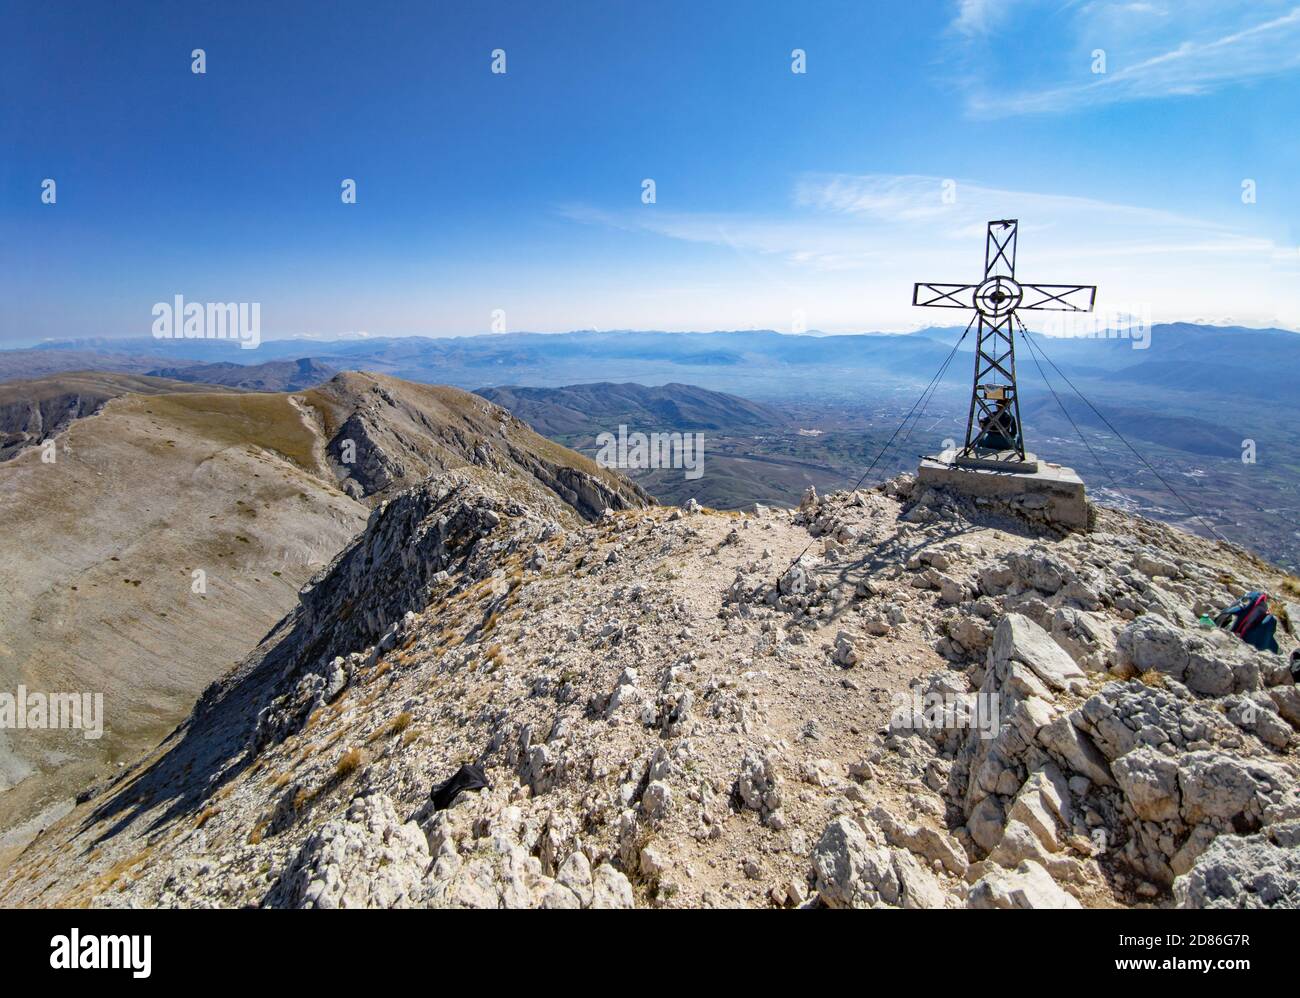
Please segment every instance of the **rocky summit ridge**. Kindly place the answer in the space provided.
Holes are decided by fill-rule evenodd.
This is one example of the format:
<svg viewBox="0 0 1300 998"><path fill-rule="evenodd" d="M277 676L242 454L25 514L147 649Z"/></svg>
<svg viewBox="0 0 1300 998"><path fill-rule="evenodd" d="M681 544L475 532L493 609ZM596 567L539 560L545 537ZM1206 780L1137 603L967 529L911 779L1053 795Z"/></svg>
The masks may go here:
<svg viewBox="0 0 1300 998"><path fill-rule="evenodd" d="M543 486L475 466L433 475L377 504L362 534L302 590L299 604L240 666L204 693L189 719L158 747L36 839L0 878L0 902L8 905L363 907L1111 907L1290 907L1300 904L1300 698L1285 661L1296 640L1280 630L1284 655L1260 653L1196 620L1252 588L1294 598L1296 581L1240 549L1102 508L1091 531L1060 535L1020 509L970 501L901 477L874 489L806 497L799 509L722 513L696 507L610 510L588 523ZM439 811L429 793L465 764L481 764L487 783Z"/></svg>
<svg viewBox="0 0 1300 998"><path fill-rule="evenodd" d="M245 392L145 377L89 372L0 385L0 519L17 543L0 547L0 691L102 691L107 713L102 739L59 728L15 730L0 717L0 869L35 833L69 811L78 792L151 748L184 718L207 683L229 671L297 603L298 591L362 530L372 507L435 474L476 467L541 489L586 519L652 502L642 490L615 472L540 436L505 410L469 392L359 372L345 372L302 392Z"/></svg>

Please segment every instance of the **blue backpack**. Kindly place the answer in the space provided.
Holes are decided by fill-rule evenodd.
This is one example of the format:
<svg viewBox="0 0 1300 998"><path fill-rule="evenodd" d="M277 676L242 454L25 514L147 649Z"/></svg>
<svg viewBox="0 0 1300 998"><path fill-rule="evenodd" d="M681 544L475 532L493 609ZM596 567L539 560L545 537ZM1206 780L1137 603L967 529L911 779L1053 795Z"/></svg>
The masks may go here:
<svg viewBox="0 0 1300 998"><path fill-rule="evenodd" d="M1248 644L1262 651L1280 652L1275 636L1277 619L1268 612L1268 593L1260 591L1251 591L1230 606L1220 611L1214 620L1217 626L1229 630Z"/></svg>

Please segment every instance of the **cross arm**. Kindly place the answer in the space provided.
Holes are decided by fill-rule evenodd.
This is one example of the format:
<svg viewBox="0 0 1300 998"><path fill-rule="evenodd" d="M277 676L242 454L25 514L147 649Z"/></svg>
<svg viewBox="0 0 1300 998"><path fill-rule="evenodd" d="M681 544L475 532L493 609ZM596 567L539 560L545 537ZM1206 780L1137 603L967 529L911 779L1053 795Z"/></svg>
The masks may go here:
<svg viewBox="0 0 1300 998"><path fill-rule="evenodd" d="M1092 312L1095 301L1097 286L1027 284L1020 285L1024 295L1018 309Z"/></svg>
<svg viewBox="0 0 1300 998"><path fill-rule="evenodd" d="M913 306L925 306L969 309L974 307L974 292L977 285L961 284L917 283L914 287Z"/></svg>

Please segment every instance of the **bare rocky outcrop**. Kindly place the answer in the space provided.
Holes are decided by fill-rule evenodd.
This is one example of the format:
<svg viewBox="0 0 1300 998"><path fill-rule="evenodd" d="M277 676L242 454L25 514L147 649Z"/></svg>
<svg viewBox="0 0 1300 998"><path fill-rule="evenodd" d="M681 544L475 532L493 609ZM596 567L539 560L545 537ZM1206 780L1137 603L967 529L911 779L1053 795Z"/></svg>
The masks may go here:
<svg viewBox="0 0 1300 998"><path fill-rule="evenodd" d="M1217 629L1200 632L1189 632L1170 623L1159 614L1153 612L1138 618L1120 631L1116 640L1116 663L1119 669L1140 673L1154 670L1182 682L1193 692L1213 696L1224 696L1231 693L1257 690L1261 688L1259 664L1253 650L1226 632Z"/></svg>
<svg viewBox="0 0 1300 998"><path fill-rule="evenodd" d="M428 844L416 823L400 821L388 796L379 793L356 797L343 818L332 820L311 834L264 902L271 907L318 908L408 908L423 898L424 872L429 864Z"/></svg>
<svg viewBox="0 0 1300 998"><path fill-rule="evenodd" d="M0 461L8 460L25 448L56 436L75 420L98 412L109 396L70 391L65 394L39 399L16 399L0 406Z"/></svg>
<svg viewBox="0 0 1300 998"><path fill-rule="evenodd" d="M1094 531L1057 536L1029 517L916 488L907 476L865 491L806 496L799 509L725 515L705 508L612 510L586 523L550 487L475 465L432 477L377 504L363 534L303 591L301 603L248 661L209 692L176 736L32 845L0 888L4 903L319 906L550 907L674 906L1040 908L1132 906L1293 905L1300 804L1296 733L1300 704L1284 660L1199 628L1195 618L1244 587L1280 590L1289 580L1243 552L1102 509ZM429 793L467 762L482 767L487 782L438 810Z"/></svg>
<svg viewBox="0 0 1300 998"><path fill-rule="evenodd" d="M455 472L426 482L375 508L363 533L337 557L334 563L302 590L299 606L287 619L285 636L274 646L273 659L282 676L260 714L254 737L255 746L280 740L303 723L312 710L332 702L343 692L355 671L395 647L408 635L407 615L430 606L439 587L446 591L491 578L498 566L562 534L566 513L559 503L537 489L518 484L519 498L508 498L495 487L485 487L474 474ZM373 649L367 657L356 652L358 648Z"/></svg>
<svg viewBox="0 0 1300 998"><path fill-rule="evenodd" d="M1043 866L1031 860L1025 860L1013 869L1000 866L990 869L972 886L968 907L976 909L1037 909L1041 908L1068 909L1082 907L1077 900L1058 886Z"/></svg>
<svg viewBox="0 0 1300 998"><path fill-rule="evenodd" d="M1246 836L1224 835L1217 838L1198 858L1190 870L1174 882L1174 895L1179 906L1187 908L1300 908L1300 830L1300 822L1284 822L1255 835Z"/></svg>
<svg viewBox="0 0 1300 998"><path fill-rule="evenodd" d="M946 907L949 899L937 880L908 850L885 847L874 827L869 833L863 825L846 817L840 817L831 822L824 831L812 854L816 888L820 902L831 908L899 907L904 908Z"/></svg>
<svg viewBox="0 0 1300 998"><path fill-rule="evenodd" d="M1167 888L1217 835L1252 829L1300 815L1297 766L1269 751L1290 742L1279 733L1260 741L1258 731L1276 731L1260 717L1277 718L1267 697L1249 703L1251 723L1233 723L1233 701L1212 702L1171 679L1149 684L1137 680L1108 682L1090 696L1081 671L1071 675L1064 651L1038 626L1013 614L1003 618L989 652L981 695L996 699L1002 722L995 738L972 736L957 757L967 776L963 801L970 837L990 861L1007 868L1032 860L1063 884L1080 886L1101 880L1097 858L1109 855L1158 888ZM1193 633L1174 643L1172 628L1156 617L1167 643L1193 655L1206 644L1203 635ZM1231 646L1221 660L1239 664L1242 673L1258 684L1258 671ZM1119 669L1125 667L1123 635L1121 631Z"/></svg>

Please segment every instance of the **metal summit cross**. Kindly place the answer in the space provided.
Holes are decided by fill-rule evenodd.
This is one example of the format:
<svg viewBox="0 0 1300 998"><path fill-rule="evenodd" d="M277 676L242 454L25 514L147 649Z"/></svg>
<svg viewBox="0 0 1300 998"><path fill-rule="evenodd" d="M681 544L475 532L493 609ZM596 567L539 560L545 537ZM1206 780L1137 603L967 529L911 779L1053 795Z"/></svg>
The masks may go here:
<svg viewBox="0 0 1300 998"><path fill-rule="evenodd" d="M1030 461L1025 452L1016 382L1014 337L1017 309L1090 312L1095 302L1096 286L1027 284L1016 281L1015 272L1018 219L1003 219L988 222L984 279L978 284L917 283L914 287L913 306L976 309L979 326L972 394L964 447L957 453L954 464L985 468L1010 467Z"/></svg>

